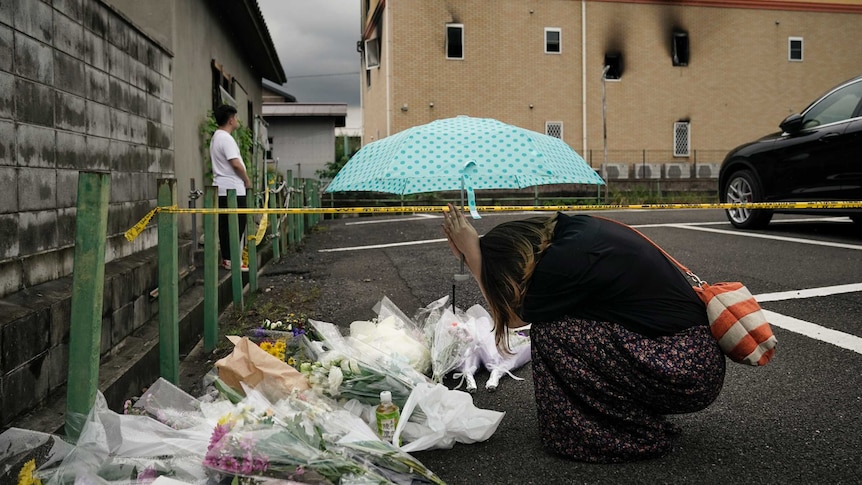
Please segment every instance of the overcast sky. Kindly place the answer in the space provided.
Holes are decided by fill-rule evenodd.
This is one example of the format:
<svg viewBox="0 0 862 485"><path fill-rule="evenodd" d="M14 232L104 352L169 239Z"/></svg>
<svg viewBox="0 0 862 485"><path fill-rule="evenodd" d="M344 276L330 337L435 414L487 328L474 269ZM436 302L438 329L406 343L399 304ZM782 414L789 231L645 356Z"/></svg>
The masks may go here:
<svg viewBox="0 0 862 485"><path fill-rule="evenodd" d="M353 0L258 0L259 4L287 78L286 90L297 98L297 102L319 102L348 103L347 128L357 130L361 127L360 106L360 67L356 44L360 37L360 2Z"/></svg>

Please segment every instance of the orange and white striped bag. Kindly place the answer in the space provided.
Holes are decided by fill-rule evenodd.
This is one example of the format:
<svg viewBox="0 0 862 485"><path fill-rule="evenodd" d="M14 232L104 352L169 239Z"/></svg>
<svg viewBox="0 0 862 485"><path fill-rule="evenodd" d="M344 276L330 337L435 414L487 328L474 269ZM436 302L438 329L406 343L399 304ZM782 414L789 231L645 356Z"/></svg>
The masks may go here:
<svg viewBox="0 0 862 485"><path fill-rule="evenodd" d="M758 366L766 365L774 356L777 340L758 303L745 286L739 282L726 282L710 285L703 282L693 288L705 305L711 331L725 354L735 362Z"/></svg>
<svg viewBox="0 0 862 485"><path fill-rule="evenodd" d="M654 242L636 229L613 220L601 218L621 225L638 234L651 244L673 263L694 282L693 289L706 306L707 315L712 335L716 338L722 351L733 361L754 366L764 366L773 358L777 344L777 340L758 303L745 286L739 282L724 282L711 285L704 281L670 255Z"/></svg>

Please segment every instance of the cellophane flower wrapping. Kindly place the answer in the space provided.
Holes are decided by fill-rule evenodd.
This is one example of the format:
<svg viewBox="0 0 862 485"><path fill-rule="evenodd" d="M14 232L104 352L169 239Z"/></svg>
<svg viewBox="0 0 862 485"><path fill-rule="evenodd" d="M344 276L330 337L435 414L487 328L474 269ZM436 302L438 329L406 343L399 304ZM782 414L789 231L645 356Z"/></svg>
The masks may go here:
<svg viewBox="0 0 862 485"><path fill-rule="evenodd" d="M507 334L507 342L509 353L501 352L496 344L492 316L480 305L474 305L465 312L467 316L475 322L477 345L474 354L479 359L490 374L485 386L489 390L494 390L498 387L500 379L505 375L509 375L517 380L522 380L511 373L516 370L530 361L531 357L531 342L528 334L529 326L522 329L508 329Z"/></svg>
<svg viewBox="0 0 862 485"><path fill-rule="evenodd" d="M431 344L432 382L441 382L446 375L459 367L465 359L476 347L475 326L473 319L464 315L456 315L451 307L444 310L438 319L433 324L433 338Z"/></svg>
<svg viewBox="0 0 862 485"><path fill-rule="evenodd" d="M310 351L307 347L305 338L307 318L304 314L297 315L291 312L284 321L280 320L274 321L266 318L260 325L249 332L250 339L268 353L286 362L290 365L298 368L301 362L309 361L312 356Z"/></svg>

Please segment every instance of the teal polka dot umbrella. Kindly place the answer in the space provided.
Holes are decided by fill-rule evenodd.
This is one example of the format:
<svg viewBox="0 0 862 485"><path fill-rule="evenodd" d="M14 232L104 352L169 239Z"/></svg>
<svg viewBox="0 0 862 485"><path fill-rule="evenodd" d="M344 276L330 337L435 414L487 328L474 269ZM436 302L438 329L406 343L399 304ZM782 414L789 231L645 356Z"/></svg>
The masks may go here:
<svg viewBox="0 0 862 485"><path fill-rule="evenodd" d="M492 119L457 116L414 127L366 145L355 154L326 188L326 192L366 191L407 194L466 189L471 196L473 190L519 188L550 184L605 184L600 176L570 147L562 140Z"/></svg>

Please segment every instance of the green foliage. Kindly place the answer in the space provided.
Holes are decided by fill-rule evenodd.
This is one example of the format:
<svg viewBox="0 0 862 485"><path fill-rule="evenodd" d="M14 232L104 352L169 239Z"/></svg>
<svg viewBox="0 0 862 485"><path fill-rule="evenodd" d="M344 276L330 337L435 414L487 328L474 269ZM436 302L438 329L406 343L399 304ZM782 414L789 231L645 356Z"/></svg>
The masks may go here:
<svg viewBox="0 0 862 485"><path fill-rule="evenodd" d="M335 161L327 163L324 169L316 171L317 177L322 180L330 180L335 177L340 170L359 149L361 144L361 137L350 136L348 139L347 153L345 154L344 137L335 137Z"/></svg>

